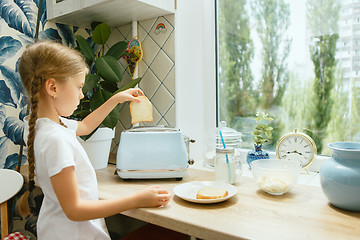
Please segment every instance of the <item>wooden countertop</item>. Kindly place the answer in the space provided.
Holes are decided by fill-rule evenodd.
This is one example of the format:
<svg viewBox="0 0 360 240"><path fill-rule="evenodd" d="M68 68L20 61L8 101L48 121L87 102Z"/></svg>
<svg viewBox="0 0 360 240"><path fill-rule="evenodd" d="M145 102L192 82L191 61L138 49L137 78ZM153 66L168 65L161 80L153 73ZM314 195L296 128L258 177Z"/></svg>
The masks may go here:
<svg viewBox="0 0 360 240"><path fill-rule="evenodd" d="M124 212L122 214L196 237L207 240L256 239L347 239L360 239L360 213L343 211L328 204L327 200L320 187L300 185L296 185L292 192L279 196L273 196L258 190L252 178L246 177L241 177L240 182L237 186L238 192L235 196L224 202L213 204L200 204L187 202L174 195L166 208L147 208L135 209ZM110 165L105 169L96 171L99 185L99 198L108 199L131 194L149 185L160 185L172 192L173 188L179 184L191 181L212 181L214 177L212 172L188 168L187 174L182 181L168 180L138 180L124 181L114 173L115 165Z"/></svg>

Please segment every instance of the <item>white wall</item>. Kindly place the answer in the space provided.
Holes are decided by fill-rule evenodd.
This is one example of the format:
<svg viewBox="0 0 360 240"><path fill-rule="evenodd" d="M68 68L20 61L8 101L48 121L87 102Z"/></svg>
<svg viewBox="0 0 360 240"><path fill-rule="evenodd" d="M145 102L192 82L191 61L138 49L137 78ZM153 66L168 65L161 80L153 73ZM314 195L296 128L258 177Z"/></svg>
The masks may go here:
<svg viewBox="0 0 360 240"><path fill-rule="evenodd" d="M202 164L203 160L204 144L206 132L211 129L216 127L216 93L215 38L215 7L214 0L183 0L177 2L177 10L175 14L175 22L176 26L175 33L175 48L176 70L175 74L176 100L176 127L181 129L185 135L196 140L196 143L192 145L190 150L191 156L197 164Z"/></svg>

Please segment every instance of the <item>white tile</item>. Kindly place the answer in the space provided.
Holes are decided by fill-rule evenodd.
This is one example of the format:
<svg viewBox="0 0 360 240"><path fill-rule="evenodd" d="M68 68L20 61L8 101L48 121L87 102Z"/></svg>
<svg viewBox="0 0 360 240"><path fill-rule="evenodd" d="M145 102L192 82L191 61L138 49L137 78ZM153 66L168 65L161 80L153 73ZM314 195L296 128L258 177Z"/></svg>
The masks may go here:
<svg viewBox="0 0 360 240"><path fill-rule="evenodd" d="M149 33L153 27L153 26L158 18L156 17L154 18L138 22L139 23L137 24L141 26L138 26L138 32L139 31L139 27L143 29L144 29L145 32Z"/></svg>
<svg viewBox="0 0 360 240"><path fill-rule="evenodd" d="M126 84L132 80L127 70L125 68L122 75L122 80L118 83L118 87L120 87Z"/></svg>
<svg viewBox="0 0 360 240"><path fill-rule="evenodd" d="M170 57L173 62L175 62L175 43L174 32L172 32L168 39L166 41L162 49L163 49L164 52Z"/></svg>
<svg viewBox="0 0 360 240"><path fill-rule="evenodd" d="M139 61L141 62L138 62L138 73L139 77L143 76L148 69L148 65L143 61Z"/></svg>
<svg viewBox="0 0 360 240"><path fill-rule="evenodd" d="M164 16L165 19L173 26L175 26L175 14L171 14Z"/></svg>
<svg viewBox="0 0 360 240"><path fill-rule="evenodd" d="M123 75L126 70L127 72L128 65L126 60L122 58L119 60L119 61L121 68L121 69L123 73Z"/></svg>
<svg viewBox="0 0 360 240"><path fill-rule="evenodd" d="M165 86L170 92L174 97L175 95L175 68L174 66L164 80L163 83Z"/></svg>
<svg viewBox="0 0 360 240"><path fill-rule="evenodd" d="M174 29L164 17L159 17L157 20L149 33L149 34L160 47L162 47L163 46L165 42L173 31Z"/></svg>
<svg viewBox="0 0 360 240"><path fill-rule="evenodd" d="M149 38L146 38L142 43L142 47L144 54L142 59L147 65L151 65L151 64L157 55L160 50L159 46L155 43L153 39Z"/></svg>
<svg viewBox="0 0 360 240"><path fill-rule="evenodd" d="M129 129L131 126L131 118L129 106L129 103L125 102L127 103L123 103L120 107L120 113L119 120L121 123L124 129Z"/></svg>
<svg viewBox="0 0 360 240"><path fill-rule="evenodd" d="M175 99L174 98L164 86L165 85L160 85L160 86L152 98L152 102L159 112L161 116L164 116L175 101Z"/></svg>
<svg viewBox="0 0 360 240"><path fill-rule="evenodd" d="M152 124L153 123L152 125L158 125L159 121L161 120L161 116L155 107L153 107L153 120Z"/></svg>
<svg viewBox="0 0 360 240"><path fill-rule="evenodd" d="M174 127L176 126L175 115L176 106L177 105L173 104L168 111L165 116L166 121L169 123L169 126Z"/></svg>
<svg viewBox="0 0 360 240"><path fill-rule="evenodd" d="M112 29L112 30L108 40L106 44L109 49L112 46L116 43L120 41L125 41L125 39L124 34L119 31L119 29L116 28Z"/></svg>
<svg viewBox="0 0 360 240"><path fill-rule="evenodd" d="M169 124L166 120L162 118L158 123L157 125L158 125L167 126L165 127L169 126Z"/></svg>
<svg viewBox="0 0 360 240"><path fill-rule="evenodd" d="M142 28L138 23L137 35L138 33L138 38L141 43L148 37L148 32L145 31L144 28Z"/></svg>
<svg viewBox="0 0 360 240"><path fill-rule="evenodd" d="M159 53L156 57L153 62L150 66L151 69L158 78L162 81L164 80L164 79L168 74L174 65L174 63L161 49Z"/></svg>
<svg viewBox="0 0 360 240"><path fill-rule="evenodd" d="M140 88L144 91L145 94L150 100L161 83L160 82L156 76L155 76L151 70L148 70L143 77L143 78L139 84Z"/></svg>
<svg viewBox="0 0 360 240"><path fill-rule="evenodd" d="M132 25L130 24L126 24L128 25L123 25L115 28L123 35L124 39L124 40L128 41L132 39L133 38L132 33Z"/></svg>

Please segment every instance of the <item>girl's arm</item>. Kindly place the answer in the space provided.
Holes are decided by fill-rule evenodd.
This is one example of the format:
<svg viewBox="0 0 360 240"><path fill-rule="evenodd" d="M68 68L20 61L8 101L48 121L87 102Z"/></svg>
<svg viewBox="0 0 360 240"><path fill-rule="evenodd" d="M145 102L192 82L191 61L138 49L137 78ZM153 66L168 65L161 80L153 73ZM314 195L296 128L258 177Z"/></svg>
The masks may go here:
<svg viewBox="0 0 360 240"><path fill-rule="evenodd" d="M78 136L87 135L91 133L94 129L100 125L100 124L111 111L120 103L127 101L141 101L136 96L144 95L142 91L138 88L131 88L116 94L110 98L102 105L94 111L81 121L78 122L78 128L76 133Z"/></svg>
<svg viewBox="0 0 360 240"><path fill-rule="evenodd" d="M168 203L171 197L167 190L156 186L147 188L132 195L120 198L108 200L84 200L80 199L74 166L64 168L64 169L59 173L51 177L51 182L59 202L64 212L69 219L75 221L84 221L94 219L107 217L130 209L142 207L153 207L166 206Z"/></svg>

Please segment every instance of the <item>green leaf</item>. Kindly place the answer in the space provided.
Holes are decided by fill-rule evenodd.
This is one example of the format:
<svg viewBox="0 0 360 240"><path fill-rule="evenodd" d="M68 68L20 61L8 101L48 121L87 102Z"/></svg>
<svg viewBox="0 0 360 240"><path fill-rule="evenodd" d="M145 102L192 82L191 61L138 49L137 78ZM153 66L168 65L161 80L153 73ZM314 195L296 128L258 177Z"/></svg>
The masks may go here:
<svg viewBox="0 0 360 240"><path fill-rule="evenodd" d="M266 136L270 139L272 136L272 132L270 131L265 131Z"/></svg>
<svg viewBox="0 0 360 240"><path fill-rule="evenodd" d="M80 48L81 53L82 53L87 61L90 62L94 61L95 57L95 54L89 43L83 37L79 35L75 35L76 41L77 41Z"/></svg>
<svg viewBox="0 0 360 240"><path fill-rule="evenodd" d="M102 45L106 44L105 43L108 39L110 35L111 31L110 27L105 23L101 23L96 26L92 34L92 38L95 43Z"/></svg>
<svg viewBox="0 0 360 240"><path fill-rule="evenodd" d="M117 83L108 81L101 81L100 84L103 89L109 92L113 93L118 90L118 88Z"/></svg>
<svg viewBox="0 0 360 240"><path fill-rule="evenodd" d="M258 124L255 129L260 130L264 130L266 127L266 125L262 124Z"/></svg>
<svg viewBox="0 0 360 240"><path fill-rule="evenodd" d="M111 93L105 90L99 89L93 95L91 99L90 106L93 111L99 107L111 97L112 95ZM118 106L112 110L108 116L106 116L106 117L102 123L105 127L112 128L114 128L117 124L119 117L120 111Z"/></svg>
<svg viewBox="0 0 360 240"><path fill-rule="evenodd" d="M107 81L120 82L122 79L122 74L121 70L120 65L117 61L113 56L101 56L103 57L98 57L95 62L95 66L96 66L98 73L103 79Z"/></svg>
<svg viewBox="0 0 360 240"><path fill-rule="evenodd" d="M96 110L99 107L109 99L112 95L111 93L105 90L98 88L97 91L95 91L90 100L90 107L92 111Z"/></svg>
<svg viewBox="0 0 360 240"><path fill-rule="evenodd" d="M88 74L85 79L85 83L82 90L83 90L83 94L86 95L86 93L87 93L94 88L99 81L100 80L100 76L91 74Z"/></svg>
<svg viewBox="0 0 360 240"><path fill-rule="evenodd" d="M113 128L117 125L119 119L120 113L119 106L117 105L104 120L102 123L104 126L112 129Z"/></svg>
<svg viewBox="0 0 360 240"><path fill-rule="evenodd" d="M132 80L128 83L120 87L114 94L118 93L119 92L123 91L130 88L133 88L141 81L142 77L138 77L140 78L137 78L133 80Z"/></svg>
<svg viewBox="0 0 360 240"><path fill-rule="evenodd" d="M268 127L265 127L265 131L272 131L274 129L270 126L266 126Z"/></svg>
<svg viewBox="0 0 360 240"><path fill-rule="evenodd" d="M255 131L251 134L256 136L261 134L263 132L259 130L257 130Z"/></svg>
<svg viewBox="0 0 360 240"><path fill-rule="evenodd" d="M95 21L91 23L91 28L93 31L96 27L97 26L103 22L99 22Z"/></svg>
<svg viewBox="0 0 360 240"><path fill-rule="evenodd" d="M76 109L72 115L74 117L79 119L83 119L92 112L89 110L85 110L77 109L77 111Z"/></svg>
<svg viewBox="0 0 360 240"><path fill-rule="evenodd" d="M110 48L105 55L113 56L114 58L118 60L125 54L127 47L127 45L128 43L124 41L121 41L117 43Z"/></svg>

